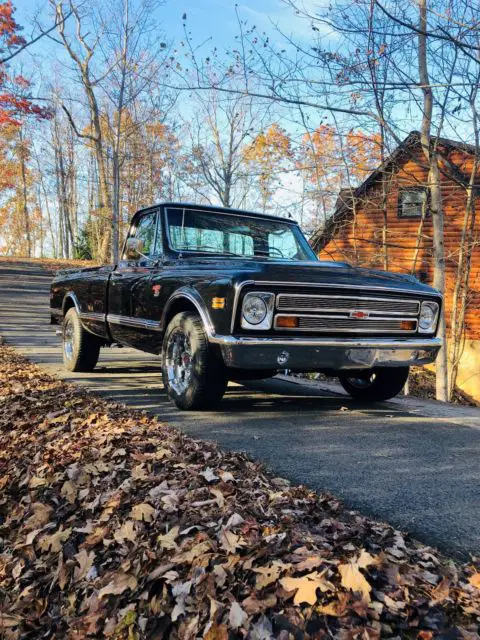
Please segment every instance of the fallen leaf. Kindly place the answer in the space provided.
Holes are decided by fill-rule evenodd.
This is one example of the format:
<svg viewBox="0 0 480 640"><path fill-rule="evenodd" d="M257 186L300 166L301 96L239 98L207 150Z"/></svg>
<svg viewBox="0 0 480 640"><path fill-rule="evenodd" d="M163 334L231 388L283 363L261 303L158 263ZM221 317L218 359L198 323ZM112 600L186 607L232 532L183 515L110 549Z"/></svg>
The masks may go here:
<svg viewBox="0 0 480 640"><path fill-rule="evenodd" d="M133 520L128 520L123 523L121 527L114 531L114 537L117 542L122 543L127 540L133 543L136 541L136 537L135 524Z"/></svg>
<svg viewBox="0 0 480 640"><path fill-rule="evenodd" d="M449 597L450 593L450 581L445 576L441 581L433 590L431 594L431 599L433 603L441 603Z"/></svg>
<svg viewBox="0 0 480 640"><path fill-rule="evenodd" d="M219 478L213 471L210 467L207 467L204 471L200 472L200 475L204 477L206 481L210 483L215 481L219 479Z"/></svg>
<svg viewBox="0 0 480 640"><path fill-rule="evenodd" d="M33 476L30 481L28 486L32 489L38 488L44 486L48 484L46 479L42 477L37 476Z"/></svg>
<svg viewBox="0 0 480 640"><path fill-rule="evenodd" d="M256 615L263 612L267 609L275 607L277 603L277 598L274 593L268 595L262 599L258 598L257 594L254 593L242 601L241 605L244 611L249 615Z"/></svg>
<svg viewBox="0 0 480 640"><path fill-rule="evenodd" d="M477 572L468 578L468 581L470 584L478 589L480 589L480 572Z"/></svg>
<svg viewBox="0 0 480 640"><path fill-rule="evenodd" d="M354 592L360 592L364 601L369 602L371 598L370 597L371 586L370 585L362 573L360 572L358 564L354 562L348 562L350 563L338 565L338 570L341 576L341 583L345 588Z"/></svg>
<svg viewBox="0 0 480 640"><path fill-rule="evenodd" d="M207 540L193 546L190 550L188 550L176 555L172 559L172 561L180 563L190 563L197 558L203 555L209 551L211 547L211 543Z"/></svg>
<svg viewBox="0 0 480 640"><path fill-rule="evenodd" d="M319 613L325 615L336 617L340 615L338 604L336 601L334 601L327 604L322 605L318 605L315 610Z"/></svg>
<svg viewBox="0 0 480 640"><path fill-rule="evenodd" d="M378 565L381 561L380 556L373 557L365 550L363 548L356 561L359 568L366 568L372 565Z"/></svg>
<svg viewBox="0 0 480 640"><path fill-rule="evenodd" d="M28 519L27 523L31 526L41 526L47 523L50 519L51 513L53 512L53 508L49 505L38 502L32 504L33 515Z"/></svg>
<svg viewBox="0 0 480 640"><path fill-rule="evenodd" d="M319 589L323 592L335 591L334 585L323 577L324 573L314 572L298 578L292 577L286 577L279 581L281 585L286 591L296 591L293 603L299 605L305 602L312 605L316 603L317 599L316 590Z"/></svg>
<svg viewBox="0 0 480 640"><path fill-rule="evenodd" d="M236 549L244 546L244 543L241 537L226 529L222 528L219 536L219 540L222 547L227 553L235 553Z"/></svg>
<svg viewBox="0 0 480 640"><path fill-rule="evenodd" d="M253 571L257 574L256 579L256 589L262 589L267 587L278 579L282 572L288 569L290 565L284 563L279 561L273 561L270 566L254 568Z"/></svg>
<svg viewBox="0 0 480 640"><path fill-rule="evenodd" d="M131 510L130 514L133 519L140 521L150 522L153 520L153 516L156 510L148 503L142 503L134 506Z"/></svg>
<svg viewBox="0 0 480 640"><path fill-rule="evenodd" d="M178 547L175 541L179 534L179 527L175 526L168 532L165 534L157 536L157 541L160 547L164 549L177 549Z"/></svg>
<svg viewBox="0 0 480 640"><path fill-rule="evenodd" d="M79 553L75 555L78 565L75 569L74 574L74 581L76 582L82 579L87 575L91 568L93 564L95 557L95 553L92 551L88 552L84 549L81 549Z"/></svg>
<svg viewBox="0 0 480 640"><path fill-rule="evenodd" d="M61 495L67 499L70 504L74 504L76 500L77 496L77 489L74 484L70 481L66 481L62 486L61 491Z"/></svg>
<svg viewBox="0 0 480 640"><path fill-rule="evenodd" d="M64 530L60 530L53 534L44 536L40 540L38 545L42 551L55 553L59 553L63 549L63 544L70 536L73 529L69 528Z"/></svg>
<svg viewBox="0 0 480 640"><path fill-rule="evenodd" d="M120 595L128 589L133 590L137 587L137 581L134 576L121 571L114 575L112 579L98 592L98 598L101 599L108 595Z"/></svg>
<svg viewBox="0 0 480 640"><path fill-rule="evenodd" d="M229 624L231 628L235 630L239 628L244 626L248 620L248 616L246 612L241 608L238 602L234 601L231 606L229 613Z"/></svg>
<svg viewBox="0 0 480 640"><path fill-rule="evenodd" d="M295 564L295 571L298 572L310 570L319 566L325 562L324 558L320 556L311 556L306 558L300 562Z"/></svg>
<svg viewBox="0 0 480 640"><path fill-rule="evenodd" d="M224 509L223 508L225 504L225 498L221 490L217 488L213 488L209 491L215 496L217 504L220 509Z"/></svg>

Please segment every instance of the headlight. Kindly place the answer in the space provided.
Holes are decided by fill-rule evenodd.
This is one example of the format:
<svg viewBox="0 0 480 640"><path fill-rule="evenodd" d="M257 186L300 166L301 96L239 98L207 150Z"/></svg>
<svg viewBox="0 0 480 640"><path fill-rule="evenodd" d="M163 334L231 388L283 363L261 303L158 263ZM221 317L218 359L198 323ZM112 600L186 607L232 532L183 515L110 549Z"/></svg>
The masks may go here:
<svg viewBox="0 0 480 640"><path fill-rule="evenodd" d="M437 302L424 301L421 306L419 321L418 333L435 333L435 329L436 330L439 312L439 306Z"/></svg>
<svg viewBox="0 0 480 640"><path fill-rule="evenodd" d="M242 310L241 327L248 329L265 330L270 328L272 324L274 305L274 294L263 292L251 292L246 294L243 301Z"/></svg>

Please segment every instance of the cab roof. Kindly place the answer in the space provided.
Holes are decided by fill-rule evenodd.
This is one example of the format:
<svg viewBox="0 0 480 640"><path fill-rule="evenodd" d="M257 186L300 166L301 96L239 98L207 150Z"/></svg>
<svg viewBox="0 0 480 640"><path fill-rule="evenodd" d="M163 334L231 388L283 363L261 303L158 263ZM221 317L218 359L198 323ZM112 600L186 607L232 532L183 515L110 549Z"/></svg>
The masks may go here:
<svg viewBox="0 0 480 640"><path fill-rule="evenodd" d="M191 203L175 202L166 201L168 202L162 202L140 209L135 215L160 208L166 208L170 207L181 208L192 210L196 209L201 210L210 211L214 213L237 214L235 215L252 217L267 220L273 220L296 225L298 226L298 222L293 219L245 210L224 207L212 205L207 205Z"/></svg>

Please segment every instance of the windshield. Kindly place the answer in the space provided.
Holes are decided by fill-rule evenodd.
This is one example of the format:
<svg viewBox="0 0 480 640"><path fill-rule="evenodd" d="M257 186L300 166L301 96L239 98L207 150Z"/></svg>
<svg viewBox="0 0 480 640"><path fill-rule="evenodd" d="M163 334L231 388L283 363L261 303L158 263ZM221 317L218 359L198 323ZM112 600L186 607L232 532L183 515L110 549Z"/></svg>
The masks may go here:
<svg viewBox="0 0 480 640"><path fill-rule="evenodd" d="M218 254L242 257L257 257L292 260L318 260L297 225L272 219L268 220L239 214L219 213L203 210L175 209L169 208L167 212L168 234L171 248L179 252L187 251L205 254Z"/></svg>

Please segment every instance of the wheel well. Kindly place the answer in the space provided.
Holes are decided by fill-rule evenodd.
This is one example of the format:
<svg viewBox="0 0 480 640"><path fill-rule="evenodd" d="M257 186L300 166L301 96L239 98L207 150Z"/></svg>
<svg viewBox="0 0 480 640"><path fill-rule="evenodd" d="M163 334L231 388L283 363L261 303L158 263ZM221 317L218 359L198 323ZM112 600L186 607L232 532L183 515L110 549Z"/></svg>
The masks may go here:
<svg viewBox="0 0 480 640"><path fill-rule="evenodd" d="M63 315L65 316L66 314L70 308L75 307L75 304L73 300L69 295L65 300L63 304Z"/></svg>
<svg viewBox="0 0 480 640"><path fill-rule="evenodd" d="M168 308L164 318L164 329L166 329L169 323L175 315L182 312L189 311L198 314L198 310L194 303L186 298L176 298Z"/></svg>

